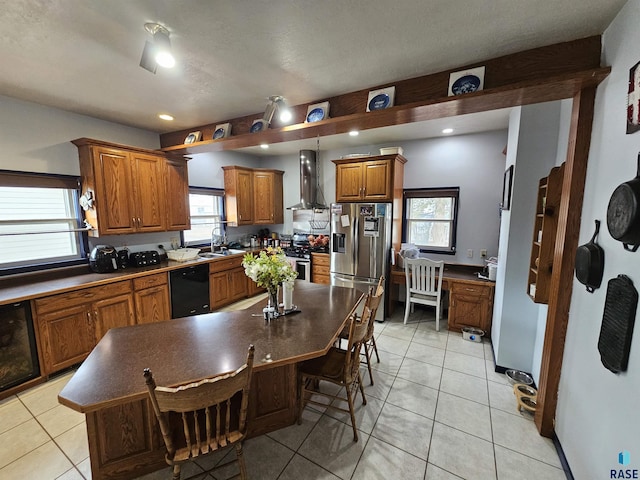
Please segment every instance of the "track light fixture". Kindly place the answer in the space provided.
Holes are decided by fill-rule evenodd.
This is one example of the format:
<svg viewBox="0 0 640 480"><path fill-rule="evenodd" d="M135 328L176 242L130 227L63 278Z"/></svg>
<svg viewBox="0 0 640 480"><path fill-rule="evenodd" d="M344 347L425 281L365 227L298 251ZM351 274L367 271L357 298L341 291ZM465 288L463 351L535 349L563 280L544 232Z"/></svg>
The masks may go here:
<svg viewBox="0 0 640 480"><path fill-rule="evenodd" d="M147 40L143 51L140 66L155 74L158 65L167 68L172 68L175 64L175 59L171 51L170 34L165 26L155 23L146 23L144 27L153 37L153 43Z"/></svg>
<svg viewBox="0 0 640 480"><path fill-rule="evenodd" d="M281 122L286 123L290 121L292 117L291 112L286 105L284 97L278 95L274 95L269 97L269 102L266 107L263 117L263 120L267 125L270 124L274 114L278 110L279 112L279 118Z"/></svg>

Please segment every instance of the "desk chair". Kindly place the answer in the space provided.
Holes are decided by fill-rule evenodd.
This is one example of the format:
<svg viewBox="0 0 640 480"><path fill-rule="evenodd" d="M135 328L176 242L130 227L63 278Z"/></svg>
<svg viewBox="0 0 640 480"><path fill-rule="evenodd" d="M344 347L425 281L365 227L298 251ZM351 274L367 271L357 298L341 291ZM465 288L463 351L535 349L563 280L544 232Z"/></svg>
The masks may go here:
<svg viewBox="0 0 640 480"><path fill-rule="evenodd" d="M302 423L301 418L305 403L306 393L310 397L315 394L323 395L333 400L339 400L348 403L348 410L332 404L327 405L308 398L307 403L343 411L350 414L354 437L354 441L358 441L358 437L353 404L359 388L364 406L366 402L359 368L361 347L372 319L370 308L365 303L361 319L357 319L356 310L369 297L363 293L347 316L349 328L348 345L346 351L332 346L328 353L322 357L309 360L301 363L298 370L299 401L298 410L298 424ZM337 395L342 392L342 387L335 395L317 391L316 386L321 381L326 381L343 387L346 393L346 397Z"/></svg>
<svg viewBox="0 0 640 480"><path fill-rule="evenodd" d="M145 369L144 373L153 409L158 420L167 451L165 459L168 464L173 466L173 480L180 480L181 464L200 456L234 444L241 479L248 479L242 449L242 443L247 431L246 421L249 391L252 374L254 346L249 345L246 363L233 373L205 379L175 388L157 387L150 369ZM214 467L214 470L227 465L236 460Z"/></svg>
<svg viewBox="0 0 640 480"><path fill-rule="evenodd" d="M436 331L439 331L439 324L441 315L442 287L443 272L444 261L435 261L425 258L417 258L415 259L405 258L406 298L405 307L404 324L406 324L408 319L410 308L413 313L415 303L432 306L436 306Z"/></svg>

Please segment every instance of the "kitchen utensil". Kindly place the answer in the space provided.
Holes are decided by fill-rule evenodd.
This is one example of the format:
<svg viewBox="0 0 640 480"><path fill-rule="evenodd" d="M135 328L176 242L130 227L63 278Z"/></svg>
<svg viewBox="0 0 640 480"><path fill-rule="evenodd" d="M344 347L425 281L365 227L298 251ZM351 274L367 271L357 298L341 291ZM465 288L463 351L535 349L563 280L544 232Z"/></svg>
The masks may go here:
<svg viewBox="0 0 640 480"><path fill-rule="evenodd" d="M575 272L577 280L581 283L585 285L588 292L593 293L595 289L600 287L603 275L604 267L604 249L595 243L596 238L599 232L600 224L600 220L595 220L595 231L591 239L588 243L577 248L575 260Z"/></svg>
<svg viewBox="0 0 640 480"><path fill-rule="evenodd" d="M640 246L640 152L638 155L638 167L637 176L631 180L619 185L614 191L610 199L607 210L607 225L610 233L613 238L623 243L624 249L633 252L637 251Z"/></svg>
<svg viewBox="0 0 640 480"><path fill-rule="evenodd" d="M615 373L625 371L627 367L638 301L638 293L629 277L619 274L616 279L611 279L608 284L602 323L598 344L598 348L603 365L609 370Z"/></svg>

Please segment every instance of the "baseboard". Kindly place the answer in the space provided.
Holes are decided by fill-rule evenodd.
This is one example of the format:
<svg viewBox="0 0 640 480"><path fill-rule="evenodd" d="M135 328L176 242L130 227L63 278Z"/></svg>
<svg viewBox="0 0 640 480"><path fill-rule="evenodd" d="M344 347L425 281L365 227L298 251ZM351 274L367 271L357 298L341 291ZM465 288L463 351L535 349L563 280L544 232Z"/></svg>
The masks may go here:
<svg viewBox="0 0 640 480"><path fill-rule="evenodd" d="M574 477L572 473L560 442L555 433L552 439L561 463L562 468L566 476L567 480L574 480Z"/></svg>

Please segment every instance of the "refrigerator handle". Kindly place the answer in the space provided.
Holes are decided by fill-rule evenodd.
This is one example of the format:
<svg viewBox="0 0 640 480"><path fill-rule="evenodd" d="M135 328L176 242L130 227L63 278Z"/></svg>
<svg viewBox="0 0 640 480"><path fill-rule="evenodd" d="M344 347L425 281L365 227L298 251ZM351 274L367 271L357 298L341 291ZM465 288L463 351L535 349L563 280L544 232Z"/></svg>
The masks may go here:
<svg viewBox="0 0 640 480"><path fill-rule="evenodd" d="M354 220L352 223L352 236L354 248L354 256L352 261L356 264L358 263L359 255L359 243L358 239L359 235L359 217L356 212L354 215Z"/></svg>
<svg viewBox="0 0 640 480"><path fill-rule="evenodd" d="M377 237L370 237L370 247L369 251L373 253L370 256L370 272L372 272L371 277L374 278L378 278L377 267L377 261L375 253L377 252Z"/></svg>

